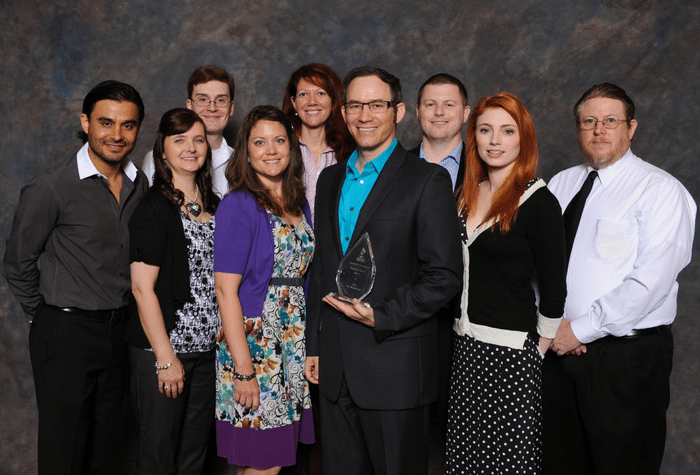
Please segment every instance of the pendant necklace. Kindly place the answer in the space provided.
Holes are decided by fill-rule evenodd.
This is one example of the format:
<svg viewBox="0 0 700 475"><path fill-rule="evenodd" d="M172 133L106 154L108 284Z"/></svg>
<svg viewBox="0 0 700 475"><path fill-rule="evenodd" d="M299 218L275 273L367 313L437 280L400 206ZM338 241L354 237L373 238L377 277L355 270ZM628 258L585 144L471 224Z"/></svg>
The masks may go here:
<svg viewBox="0 0 700 475"><path fill-rule="evenodd" d="M185 205L186 210L196 218L201 212L201 206L196 202L199 195L199 190L196 186L196 194L194 200L190 200L182 193L187 203Z"/></svg>

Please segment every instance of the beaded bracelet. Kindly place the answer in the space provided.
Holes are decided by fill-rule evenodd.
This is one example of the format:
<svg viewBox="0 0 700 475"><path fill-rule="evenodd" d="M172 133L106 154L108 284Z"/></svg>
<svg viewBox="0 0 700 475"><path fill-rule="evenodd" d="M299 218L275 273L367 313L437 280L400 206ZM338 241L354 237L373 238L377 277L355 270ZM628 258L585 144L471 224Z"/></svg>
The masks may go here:
<svg viewBox="0 0 700 475"><path fill-rule="evenodd" d="M169 369L173 365L176 355L174 354L173 358L167 365L161 366L158 365L158 361L156 360L155 364L155 368L156 376L157 376L160 370L165 370Z"/></svg>
<svg viewBox="0 0 700 475"><path fill-rule="evenodd" d="M248 381L252 380L255 376L255 371L253 374L249 375L242 375L238 373L234 370L233 373L234 379L242 381Z"/></svg>

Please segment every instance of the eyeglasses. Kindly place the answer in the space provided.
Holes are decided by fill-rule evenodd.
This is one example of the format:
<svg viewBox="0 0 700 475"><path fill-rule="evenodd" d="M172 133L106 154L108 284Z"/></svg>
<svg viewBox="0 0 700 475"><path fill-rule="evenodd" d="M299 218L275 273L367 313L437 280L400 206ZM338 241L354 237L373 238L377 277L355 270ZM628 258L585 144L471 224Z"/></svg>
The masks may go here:
<svg viewBox="0 0 700 475"><path fill-rule="evenodd" d="M591 130L597 127L598 122L601 122L606 129L614 129L618 127L623 121L628 123L630 119L620 119L613 117L606 117L605 119L599 120L591 117L587 117L579 121L579 126L580 130Z"/></svg>
<svg viewBox="0 0 700 475"><path fill-rule="evenodd" d="M355 101L348 102L344 104L345 109L346 113L351 115L360 113L365 105L369 108L370 112L377 114L386 113L389 107L393 105L393 101L375 100L377 101L366 102L366 103Z"/></svg>
<svg viewBox="0 0 700 475"><path fill-rule="evenodd" d="M199 96L190 99L194 104L200 107L208 107L213 102L217 108L223 108L228 106L232 102L226 97L218 97L212 100L205 96Z"/></svg>

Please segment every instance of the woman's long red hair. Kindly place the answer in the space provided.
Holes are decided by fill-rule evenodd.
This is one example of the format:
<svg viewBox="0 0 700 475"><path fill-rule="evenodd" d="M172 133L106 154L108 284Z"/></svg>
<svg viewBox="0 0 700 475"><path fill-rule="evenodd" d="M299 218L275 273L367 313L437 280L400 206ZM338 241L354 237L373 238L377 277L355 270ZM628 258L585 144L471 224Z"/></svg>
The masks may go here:
<svg viewBox="0 0 700 475"><path fill-rule="evenodd" d="M461 189L458 193L458 206L460 215L468 215L476 210L479 183L488 177L486 164L479 157L476 144L476 122L486 109L495 108L502 108L515 120L520 140L520 153L509 175L493 197L491 206L484 220L486 222L493 218L497 220L502 234L506 234L510 229L517 214L520 197L526 189L528 184L536 175L538 161L537 140L533 121L527 109L517 96L509 92L502 92L495 95L482 98L477 104L468 121L465 144L465 155L466 165L464 181Z"/></svg>

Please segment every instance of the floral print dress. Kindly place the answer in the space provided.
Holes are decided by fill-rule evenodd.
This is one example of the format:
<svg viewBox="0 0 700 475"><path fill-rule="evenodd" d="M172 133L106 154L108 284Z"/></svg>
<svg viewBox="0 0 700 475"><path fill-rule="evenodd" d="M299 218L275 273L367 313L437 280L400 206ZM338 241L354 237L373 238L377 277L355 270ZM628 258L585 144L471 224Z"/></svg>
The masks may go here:
<svg viewBox="0 0 700 475"><path fill-rule="evenodd" d="M235 402L234 394L233 361L224 341L219 342L217 362L217 420L230 420L234 427L261 429L279 428L299 421L303 410L311 407L308 383L304 375L304 367L306 354L304 337L306 321L304 289L302 285L276 285L272 282L268 288L262 314L258 316L244 316L247 339L260 391L260 405L255 412ZM274 244L274 263L272 278L282 278L299 279L303 277L311 261L314 250L314 237L311 227L304 218L299 225L289 225L276 216L271 215Z"/></svg>

